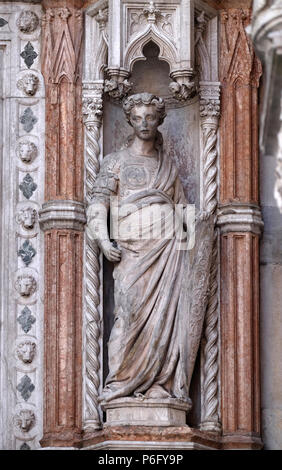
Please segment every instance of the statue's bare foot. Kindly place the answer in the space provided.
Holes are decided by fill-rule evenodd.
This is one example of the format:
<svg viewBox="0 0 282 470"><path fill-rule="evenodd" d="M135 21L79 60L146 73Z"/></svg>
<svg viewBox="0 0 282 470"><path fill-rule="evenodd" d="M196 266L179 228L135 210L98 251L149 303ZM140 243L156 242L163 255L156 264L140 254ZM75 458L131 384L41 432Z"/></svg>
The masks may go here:
<svg viewBox="0 0 282 470"><path fill-rule="evenodd" d="M153 398L157 399L162 398L170 398L171 396L162 386L158 384L154 384L148 390L145 395L146 398Z"/></svg>

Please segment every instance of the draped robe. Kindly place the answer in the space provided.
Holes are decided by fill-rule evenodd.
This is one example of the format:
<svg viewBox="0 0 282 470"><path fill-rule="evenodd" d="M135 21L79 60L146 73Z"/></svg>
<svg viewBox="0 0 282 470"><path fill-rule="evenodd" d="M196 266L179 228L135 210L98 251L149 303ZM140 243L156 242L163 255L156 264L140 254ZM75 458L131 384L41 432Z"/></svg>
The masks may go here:
<svg viewBox="0 0 282 470"><path fill-rule="evenodd" d="M126 150L107 156L94 186L94 198L92 206L114 195L124 195L119 198L117 228L125 227L120 238L115 238L121 251L121 261L115 265L113 274L114 282L115 318L108 345L109 371L102 397L106 400L122 397L145 395L156 386L164 390L167 396L189 401L189 386L201 333L207 296L212 233L212 224L210 220L197 229L198 239L193 250L181 249L179 238L183 237L183 220L178 217L175 204L187 204L175 165L164 152L159 151L158 164L156 175L150 179L148 187L124 192L122 187L121 166ZM146 217L148 212L155 214L163 211L167 223L165 235L152 238L145 236L155 231L154 224L159 223L158 217ZM145 214L147 225L139 227L140 214ZM191 289L198 290L197 299L191 298ZM140 228L144 237L134 237ZM134 227L126 237L127 226ZM200 261L198 249L201 253Z"/></svg>

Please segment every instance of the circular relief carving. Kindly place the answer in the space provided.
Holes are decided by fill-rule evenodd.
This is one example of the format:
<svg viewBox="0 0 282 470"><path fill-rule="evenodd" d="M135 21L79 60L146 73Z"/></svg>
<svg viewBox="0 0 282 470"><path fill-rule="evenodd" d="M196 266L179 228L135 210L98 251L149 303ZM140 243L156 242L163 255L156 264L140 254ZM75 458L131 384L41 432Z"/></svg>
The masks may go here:
<svg viewBox="0 0 282 470"><path fill-rule="evenodd" d="M36 349L36 345L34 342L30 341L26 341L19 343L16 349L16 352L17 356L22 362L27 363L31 363L33 360L35 355Z"/></svg>
<svg viewBox="0 0 282 470"><path fill-rule="evenodd" d="M24 75L21 79L19 79L17 83L17 87L24 92L27 96L34 96L38 88L39 83L39 79L36 75L32 73L29 73Z"/></svg>
<svg viewBox="0 0 282 470"><path fill-rule="evenodd" d="M21 160L25 163L30 163L37 157L38 153L38 149L36 145L32 142L28 140L24 140L19 143L18 148L18 154Z"/></svg>
<svg viewBox="0 0 282 470"><path fill-rule="evenodd" d="M17 291L21 296L26 297L30 296L31 295L35 292L37 285L37 283L34 277L30 274L23 274L18 276L15 285L15 287Z"/></svg>
<svg viewBox="0 0 282 470"><path fill-rule="evenodd" d="M29 10L24 10L20 15L17 20L17 26L21 32L26 33L30 33L34 31L35 31L38 26L39 22L39 18L38 17L33 11Z"/></svg>
<svg viewBox="0 0 282 470"><path fill-rule="evenodd" d="M21 409L14 417L14 423L15 425L20 431L25 432L29 432L35 425L35 415L32 410L26 409Z"/></svg>
<svg viewBox="0 0 282 470"><path fill-rule="evenodd" d="M133 165L129 165L124 168L122 175L124 182L128 187L133 189L145 186L148 180L146 170L141 166Z"/></svg>
<svg viewBox="0 0 282 470"><path fill-rule="evenodd" d="M33 229L35 223L37 218L37 212L34 208L30 207L27 207L20 210L19 211L16 216L16 220L18 224L22 226L23 229L29 230Z"/></svg>

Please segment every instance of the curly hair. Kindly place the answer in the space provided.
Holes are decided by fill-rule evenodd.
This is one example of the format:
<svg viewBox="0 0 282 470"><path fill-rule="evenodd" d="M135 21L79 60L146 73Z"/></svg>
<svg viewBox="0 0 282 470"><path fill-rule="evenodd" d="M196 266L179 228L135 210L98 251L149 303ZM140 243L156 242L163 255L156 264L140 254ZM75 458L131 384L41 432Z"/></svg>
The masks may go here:
<svg viewBox="0 0 282 470"><path fill-rule="evenodd" d="M148 93L141 93L135 94L130 96L124 100L123 105L123 109L125 113L127 121L131 126L130 119L130 113L133 108L137 105L154 105L159 116L159 125L161 125L166 117L165 108L165 104L163 99L155 95Z"/></svg>

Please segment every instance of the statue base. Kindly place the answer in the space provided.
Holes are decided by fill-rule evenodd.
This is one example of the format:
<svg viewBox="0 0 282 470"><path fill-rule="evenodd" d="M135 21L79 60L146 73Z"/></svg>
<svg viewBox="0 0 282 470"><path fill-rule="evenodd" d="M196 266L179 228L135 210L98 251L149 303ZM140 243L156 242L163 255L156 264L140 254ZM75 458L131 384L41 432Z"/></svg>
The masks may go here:
<svg viewBox="0 0 282 470"><path fill-rule="evenodd" d="M106 412L106 425L109 426L165 426L186 426L186 413L191 409L191 404L174 398L157 399L149 398L131 398L127 397L123 398L115 399L109 402L102 402L101 405Z"/></svg>

